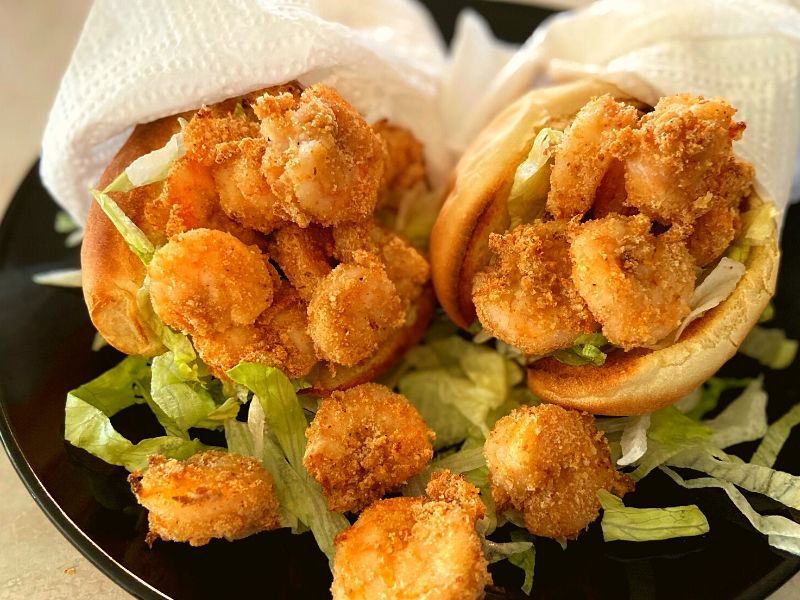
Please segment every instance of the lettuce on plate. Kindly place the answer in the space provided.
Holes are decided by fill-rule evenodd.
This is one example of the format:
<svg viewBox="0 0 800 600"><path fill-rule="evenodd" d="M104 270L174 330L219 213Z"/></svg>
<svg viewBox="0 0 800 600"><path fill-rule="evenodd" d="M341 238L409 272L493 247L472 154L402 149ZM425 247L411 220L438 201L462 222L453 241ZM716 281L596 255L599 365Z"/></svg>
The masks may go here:
<svg viewBox="0 0 800 600"><path fill-rule="evenodd" d="M544 212L544 204L549 188L549 180L553 155L555 148L561 141L563 137L563 132L549 128L542 128L534 139L531 149L525 159L517 168L507 202L507 208L510 219L510 230L522 223L528 223L540 217Z"/></svg>
<svg viewBox="0 0 800 600"><path fill-rule="evenodd" d="M621 499L602 489L597 492L603 511L601 523L604 541L651 541L702 535L709 531L709 525L706 518L696 505L679 506L660 508L638 508L626 507Z"/></svg>
<svg viewBox="0 0 800 600"><path fill-rule="evenodd" d="M764 366L778 370L787 368L792 364L797 354L799 344L798 340L788 338L783 330L766 328L756 325L749 333L739 348L740 353L756 360Z"/></svg>

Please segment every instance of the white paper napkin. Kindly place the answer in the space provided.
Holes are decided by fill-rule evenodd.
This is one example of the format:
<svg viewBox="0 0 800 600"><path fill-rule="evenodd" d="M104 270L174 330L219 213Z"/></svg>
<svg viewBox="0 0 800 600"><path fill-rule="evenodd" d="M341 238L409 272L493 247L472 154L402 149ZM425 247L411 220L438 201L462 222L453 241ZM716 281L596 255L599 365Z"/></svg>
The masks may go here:
<svg viewBox="0 0 800 600"><path fill-rule="evenodd" d="M370 120L387 117L411 128L424 144L435 182L443 181L456 156L494 114L533 85L556 79L589 75L608 80L652 105L659 96L682 92L726 97L749 125L737 152L756 165L758 190L784 207L787 202L800 125L800 13L790 3L771 0L607 0L547 21L517 50L497 41L479 17L469 12L460 19L449 60L438 32L424 9L410 0L376 0L355 3L332 0L219 0L211 4L184 0L100 0L93 7L53 107L44 137L41 171L44 184L69 212L82 221L91 199L87 191L134 125L262 87L296 79L306 84L324 82L333 85Z"/></svg>

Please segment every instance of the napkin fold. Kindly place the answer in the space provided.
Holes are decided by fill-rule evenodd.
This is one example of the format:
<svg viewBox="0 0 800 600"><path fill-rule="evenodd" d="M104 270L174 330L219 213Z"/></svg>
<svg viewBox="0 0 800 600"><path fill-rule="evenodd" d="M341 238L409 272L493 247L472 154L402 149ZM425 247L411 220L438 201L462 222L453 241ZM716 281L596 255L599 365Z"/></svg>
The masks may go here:
<svg viewBox="0 0 800 600"><path fill-rule="evenodd" d="M471 11L460 16L450 55L425 8L410 0L374 0L356 5L335 0L224 0L199 4L190 0L137 0L99 0L92 8L53 106L43 140L41 179L62 206L82 222L91 200L87 191L135 125L266 86L297 79L304 84L322 82L334 86L371 121L386 117L411 129L423 142L434 182L440 184L469 140L501 109L532 86L575 77L591 76L611 82L651 105L664 95L682 92L724 97L740 110L736 116L749 124L736 152L756 165L758 191L784 208L788 199L800 128L800 12L790 2L773 0L605 0L549 19L518 49L497 40L483 20Z"/></svg>

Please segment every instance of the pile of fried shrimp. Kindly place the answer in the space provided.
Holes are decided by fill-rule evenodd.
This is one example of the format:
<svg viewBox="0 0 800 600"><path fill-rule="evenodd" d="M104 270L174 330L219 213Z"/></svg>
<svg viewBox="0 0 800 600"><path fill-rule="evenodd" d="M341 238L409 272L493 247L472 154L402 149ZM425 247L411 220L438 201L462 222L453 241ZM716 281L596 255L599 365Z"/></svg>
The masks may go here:
<svg viewBox="0 0 800 600"><path fill-rule="evenodd" d="M741 137L745 124L733 120L735 109L723 100L682 95L663 97L651 112L646 114L607 95L592 99L579 112L554 149L545 216L536 222L521 225L503 234L492 234L489 243L495 261L474 277L473 299L481 325L493 336L521 350L525 354L539 356L571 346L579 335L600 332L610 343L621 348L652 347L676 329L689 311L698 276L724 254L738 232L742 202L748 197L754 174L753 166L733 156L732 142Z"/></svg>
<svg viewBox="0 0 800 600"><path fill-rule="evenodd" d="M171 165L167 178L144 208L141 227L158 248L147 270L152 308L165 324L189 336L202 359L218 376L242 361L270 364L294 378L307 375L315 365L354 366L370 358L402 328L415 320L415 304L429 278L429 262L405 238L375 220L376 208L391 209L403 193L427 187L421 144L406 130L382 120L371 127L351 105L329 87L285 85L198 110L183 128L184 154ZM153 190L139 189L131 193L149 194Z"/></svg>

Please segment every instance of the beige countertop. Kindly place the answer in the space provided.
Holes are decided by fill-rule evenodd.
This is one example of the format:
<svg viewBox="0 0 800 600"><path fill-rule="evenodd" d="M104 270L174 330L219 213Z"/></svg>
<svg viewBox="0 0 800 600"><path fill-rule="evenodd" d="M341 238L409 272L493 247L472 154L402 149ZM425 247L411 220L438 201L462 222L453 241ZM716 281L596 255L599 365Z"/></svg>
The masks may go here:
<svg viewBox="0 0 800 600"><path fill-rule="evenodd" d="M34 0L26 2L3 2L3 17L0 21L0 96L2 103L0 118L0 213L2 214L17 185L38 155L41 135L49 108L89 5L89 0L73 0L55 2L51 0ZM130 597L91 564L58 532L28 494L5 454L0 452L0 546L0 599L48 600L66 598L77 600L101 598L111 600ZM772 596L770 600L787 600L800 597L800 574Z"/></svg>

